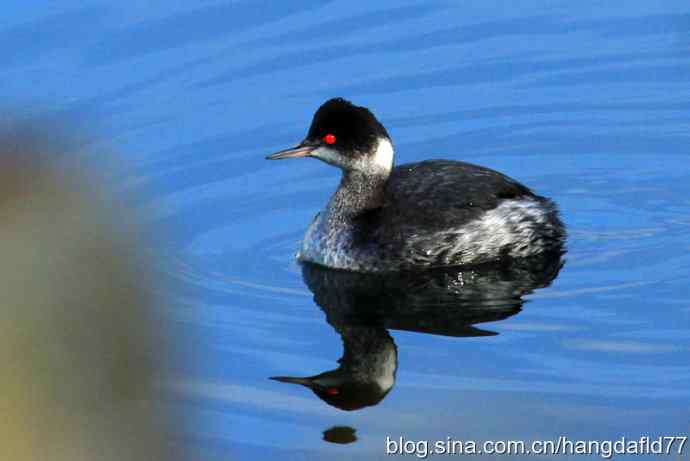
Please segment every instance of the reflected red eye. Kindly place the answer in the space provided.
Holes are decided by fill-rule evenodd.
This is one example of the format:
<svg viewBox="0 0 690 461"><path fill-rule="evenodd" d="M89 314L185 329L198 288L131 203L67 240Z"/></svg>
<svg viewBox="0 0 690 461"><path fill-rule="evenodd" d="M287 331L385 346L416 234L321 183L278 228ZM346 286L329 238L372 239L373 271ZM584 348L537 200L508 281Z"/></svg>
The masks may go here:
<svg viewBox="0 0 690 461"><path fill-rule="evenodd" d="M336 141L336 137L332 134L328 133L330 134L326 134L322 139L325 143L331 145L335 143Z"/></svg>
<svg viewBox="0 0 690 461"><path fill-rule="evenodd" d="M336 388L327 388L326 391L326 393L332 396L338 395L339 394L339 390Z"/></svg>

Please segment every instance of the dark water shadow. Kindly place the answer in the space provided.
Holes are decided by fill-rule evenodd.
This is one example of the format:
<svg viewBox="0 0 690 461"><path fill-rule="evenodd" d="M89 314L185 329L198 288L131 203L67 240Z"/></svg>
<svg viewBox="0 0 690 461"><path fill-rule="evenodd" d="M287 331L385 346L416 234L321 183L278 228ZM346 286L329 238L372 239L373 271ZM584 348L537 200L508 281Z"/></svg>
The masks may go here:
<svg viewBox="0 0 690 461"><path fill-rule="evenodd" d="M316 396L329 405L342 410L350 411L376 405L384 399L395 385L398 362L397 345L388 330L393 330L461 338L493 336L498 333L476 325L505 319L520 312L524 303L523 297L534 290L548 286L557 276L564 263L561 252L540 255L534 258L496 263L473 268L455 268L422 272L407 272L380 274L366 274L333 270L310 264L302 265L303 280L314 295L314 300L326 316L326 320L341 337L344 351L337 368L307 377L279 376L270 379L285 383L298 384L309 388Z"/></svg>
<svg viewBox="0 0 690 461"><path fill-rule="evenodd" d="M328 429L323 432L323 440L331 443L344 445L345 444L349 444L357 441L356 430L348 426L335 426Z"/></svg>

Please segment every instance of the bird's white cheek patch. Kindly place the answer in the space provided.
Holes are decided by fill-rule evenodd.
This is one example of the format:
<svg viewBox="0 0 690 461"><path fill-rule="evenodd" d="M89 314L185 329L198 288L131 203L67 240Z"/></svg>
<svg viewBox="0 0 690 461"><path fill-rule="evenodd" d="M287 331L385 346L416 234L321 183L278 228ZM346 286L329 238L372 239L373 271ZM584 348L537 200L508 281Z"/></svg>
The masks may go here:
<svg viewBox="0 0 690 461"><path fill-rule="evenodd" d="M374 158L374 164L379 168L385 170L391 170L393 165L394 151L393 147L390 141L384 138L379 138L377 147Z"/></svg>
<svg viewBox="0 0 690 461"><path fill-rule="evenodd" d="M370 173L387 173L391 171L393 165L394 155L394 150L390 140L383 138L379 138L373 155L360 155L355 159L339 154L337 150L328 146L320 146L312 152L311 156L330 164L348 170L355 170Z"/></svg>

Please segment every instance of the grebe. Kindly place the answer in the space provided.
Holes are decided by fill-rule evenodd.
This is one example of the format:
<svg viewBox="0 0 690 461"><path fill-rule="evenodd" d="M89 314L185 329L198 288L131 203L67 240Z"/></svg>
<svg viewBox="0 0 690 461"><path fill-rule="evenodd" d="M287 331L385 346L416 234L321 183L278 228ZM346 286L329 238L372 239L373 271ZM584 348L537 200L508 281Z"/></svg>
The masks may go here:
<svg viewBox="0 0 690 461"><path fill-rule="evenodd" d="M563 248L565 229L558 215L557 207L550 199L537 195L517 181L491 169L454 160L430 160L393 167L394 151L391 139L385 128L367 108L356 106L343 98L334 98L325 102L316 112L307 136L298 146L269 155L269 160L303 157L314 157L341 169L343 174L338 188L322 211L317 214L306 232L298 259L333 268L361 272L413 270L438 267L472 265L508 258L527 257Z"/></svg>

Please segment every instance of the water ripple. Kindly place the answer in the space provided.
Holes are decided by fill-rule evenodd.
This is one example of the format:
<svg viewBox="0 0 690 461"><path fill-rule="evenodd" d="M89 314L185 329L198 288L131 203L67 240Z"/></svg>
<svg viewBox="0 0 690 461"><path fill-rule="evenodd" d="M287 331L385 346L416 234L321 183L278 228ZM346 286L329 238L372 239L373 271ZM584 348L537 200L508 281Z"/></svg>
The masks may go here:
<svg viewBox="0 0 690 461"><path fill-rule="evenodd" d="M89 54L90 61L96 64L110 63L138 56L185 46L199 42L232 36L249 29L280 20L287 16L311 10L328 2L312 0L303 0L296 2L277 3L266 0L259 1L239 1L228 3L223 3L171 14L161 19L153 19L122 27L117 31L105 36L100 42L93 47Z"/></svg>

